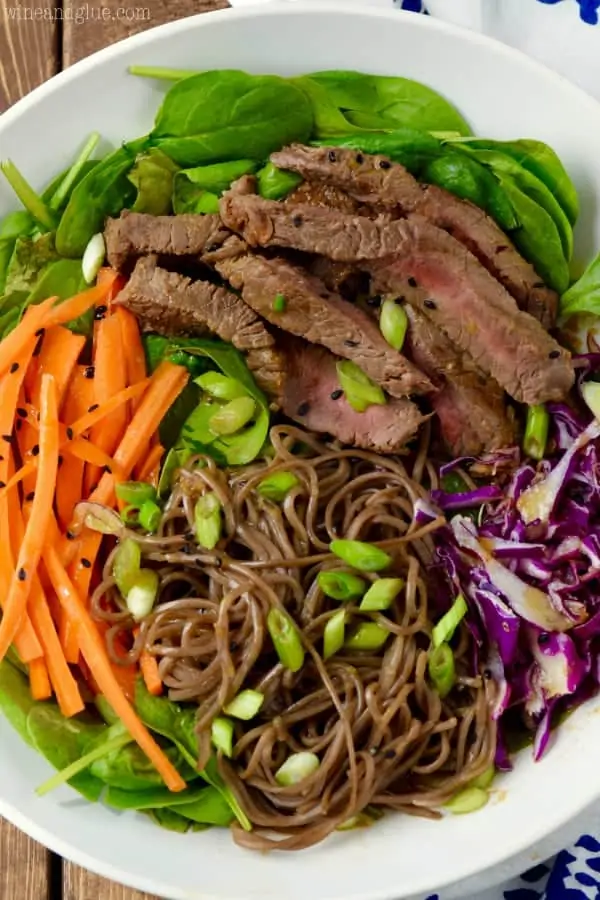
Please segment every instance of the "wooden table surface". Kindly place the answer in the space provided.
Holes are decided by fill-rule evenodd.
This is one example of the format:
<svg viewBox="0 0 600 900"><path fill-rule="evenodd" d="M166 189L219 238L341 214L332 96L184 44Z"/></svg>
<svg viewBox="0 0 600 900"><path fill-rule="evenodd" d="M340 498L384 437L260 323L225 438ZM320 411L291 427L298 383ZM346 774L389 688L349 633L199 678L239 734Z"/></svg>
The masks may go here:
<svg viewBox="0 0 600 900"><path fill-rule="evenodd" d="M0 113L61 69L99 49L129 35L171 20L228 6L227 0L138 0L128 5L125 0L57 0L0 0ZM155 900L148 895L119 886L89 873L55 856L0 819L0 900Z"/></svg>

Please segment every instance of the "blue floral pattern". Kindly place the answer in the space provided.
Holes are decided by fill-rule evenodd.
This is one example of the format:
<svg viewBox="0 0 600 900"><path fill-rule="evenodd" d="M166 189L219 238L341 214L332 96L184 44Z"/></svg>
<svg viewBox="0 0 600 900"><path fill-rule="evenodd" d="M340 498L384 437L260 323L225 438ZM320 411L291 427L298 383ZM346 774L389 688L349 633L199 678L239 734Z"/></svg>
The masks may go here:
<svg viewBox="0 0 600 900"><path fill-rule="evenodd" d="M494 891L485 892L485 897L470 897L465 900L600 900L600 840L590 835L583 835L573 847L558 854L552 861L536 866L516 879ZM581 19L589 25L598 25L600 21L600 0L577 0L580 8ZM404 9L416 12L426 12L426 0L395 0L396 5ZM443 894L430 896L425 900L444 900ZM538 0L547 4L563 3L563 0Z"/></svg>

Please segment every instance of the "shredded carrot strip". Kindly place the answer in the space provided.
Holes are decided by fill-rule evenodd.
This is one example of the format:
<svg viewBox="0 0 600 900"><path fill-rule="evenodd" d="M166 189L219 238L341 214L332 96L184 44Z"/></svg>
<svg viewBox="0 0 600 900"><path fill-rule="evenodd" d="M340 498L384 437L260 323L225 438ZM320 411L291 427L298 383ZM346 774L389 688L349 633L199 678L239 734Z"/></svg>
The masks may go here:
<svg viewBox="0 0 600 900"><path fill-rule="evenodd" d="M31 694L33 699L37 701L50 699L52 692L49 675L46 663L42 657L29 663L29 677Z"/></svg>
<svg viewBox="0 0 600 900"><path fill-rule="evenodd" d="M76 504L83 498L83 477L85 465L83 460L70 455L63 464L58 480L55 500L58 519L62 528L66 530L71 521ZM73 373L71 380L68 386L64 402L63 417L66 426L72 426L77 418L86 414L89 408L94 402L93 380L87 376L88 367L78 366Z"/></svg>
<svg viewBox="0 0 600 900"><path fill-rule="evenodd" d="M160 696L163 692L163 684L159 672L158 664L156 658L144 650L140 656L139 663L141 673L148 691L155 696Z"/></svg>
<svg viewBox="0 0 600 900"><path fill-rule="evenodd" d="M18 556L16 570L13 574L5 604L3 617L0 623L0 661L4 657L15 637L24 618L28 599L41 554L51 516L58 466L58 422L56 389L54 379L51 375L43 375L40 408L40 459L39 470L43 473L43 477L38 477L30 516Z"/></svg>
<svg viewBox="0 0 600 900"><path fill-rule="evenodd" d="M161 464L165 449L162 445L158 444L153 447L145 460L141 466L138 477L140 481L149 483L157 488Z"/></svg>
<svg viewBox="0 0 600 900"><path fill-rule="evenodd" d="M109 660L105 646L90 615L70 580L53 546L47 546L44 552L44 563L50 579L61 603L71 619L78 623L81 651L100 690L137 743L153 764L171 791L176 792L185 790L186 783L140 720L119 686Z"/></svg>
<svg viewBox="0 0 600 900"><path fill-rule="evenodd" d="M110 415L130 400L134 400L144 394L150 383L150 378L130 387L126 388L95 409L89 410L72 423L72 429L75 436L81 435Z"/></svg>
<svg viewBox="0 0 600 900"><path fill-rule="evenodd" d="M52 374L55 379L59 413L67 387L86 341L84 336L75 334L63 326L58 326L48 329L45 333L37 363L37 378L31 394L31 400L35 407L39 410L41 383L41 376L46 373Z"/></svg>
<svg viewBox="0 0 600 900"><path fill-rule="evenodd" d="M127 387L126 365L125 360L129 347L126 352L122 340L121 325L117 316L111 315L96 323L94 342L94 351L95 375L94 380L95 400L98 405L105 403ZM123 406L115 410L112 415L92 429L91 441L103 451L110 455L118 445L124 433L127 422L127 408ZM86 472L84 483L88 492L96 484L100 476L100 470L96 467L90 467Z"/></svg>
<svg viewBox="0 0 600 900"><path fill-rule="evenodd" d="M40 304L29 307L21 321L14 330L7 335L0 343L0 375L5 374L18 359L22 353L36 336L36 332L45 326L45 319L56 298L50 298Z"/></svg>
<svg viewBox="0 0 600 900"><path fill-rule="evenodd" d="M147 374L145 353L137 320L135 316L123 306L117 306L114 314L118 320L121 328L122 340L125 351L126 372L128 385L134 385L144 380ZM137 397L131 404L133 413L139 404Z"/></svg>
<svg viewBox="0 0 600 900"><path fill-rule="evenodd" d="M95 286L65 301L53 306L46 314L43 323L46 328L56 325L62 325L72 321L83 315L92 307L107 301L112 285L111 281L107 278L106 283Z"/></svg>
<svg viewBox="0 0 600 900"><path fill-rule="evenodd" d="M110 285L110 290L107 299L107 303L111 308L112 302L121 290L125 287L127 280L125 276L117 272L110 267L102 267L98 273L96 281L97 285L104 285L108 282Z"/></svg>

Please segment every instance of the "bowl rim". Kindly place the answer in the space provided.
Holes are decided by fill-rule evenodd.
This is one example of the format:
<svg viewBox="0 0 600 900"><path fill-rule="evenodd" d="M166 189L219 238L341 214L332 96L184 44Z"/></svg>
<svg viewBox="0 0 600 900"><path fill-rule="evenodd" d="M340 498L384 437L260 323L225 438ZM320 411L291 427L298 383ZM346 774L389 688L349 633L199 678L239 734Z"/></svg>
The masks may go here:
<svg viewBox="0 0 600 900"><path fill-rule="evenodd" d="M130 50L156 40L159 34L173 36L185 30L202 28L217 20L242 20L260 17L315 16L335 14L398 21L398 16L413 29L430 29L484 48L506 59L507 63L517 63L524 73L528 70L554 84L564 94L570 94L580 104L589 108L590 114L600 119L600 102L565 77L521 51L494 38L429 16L419 16L410 11L394 8L369 7L366 3L343 8L339 0L265 0L255 5L218 10L197 14L154 26L101 49L53 76L14 104L0 116L0 136L57 90L109 60L117 61ZM100 876L132 888L175 899L172 886L158 882L152 877L134 875L117 865L103 862L71 842L56 835L0 796L0 815L52 852ZM530 832L531 836L524 846L516 828L512 836L504 834L502 854L494 857L493 869L504 869L496 877L496 884L522 871L524 857L541 843L548 857L562 848L565 833L600 796L600 778L596 793L566 811L546 816L542 826ZM462 870L440 884L434 885L424 876L416 894L436 892L455 887L481 873L487 867L476 861L473 853L471 865L466 860ZM192 894L178 890L176 900L232 900L246 900L241 896L207 893L201 890ZM375 893L352 893L349 900L393 900L388 888Z"/></svg>

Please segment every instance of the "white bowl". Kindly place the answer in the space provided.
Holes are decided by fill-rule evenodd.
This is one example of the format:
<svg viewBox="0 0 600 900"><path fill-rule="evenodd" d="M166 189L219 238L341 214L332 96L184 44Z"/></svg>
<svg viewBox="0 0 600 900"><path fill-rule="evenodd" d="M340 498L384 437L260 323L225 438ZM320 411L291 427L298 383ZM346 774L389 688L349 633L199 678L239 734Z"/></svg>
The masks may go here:
<svg viewBox="0 0 600 900"><path fill-rule="evenodd" d="M400 74L426 82L453 100L480 134L496 138L529 137L545 140L557 149L576 181L583 205L577 233L577 253L585 260L600 246L600 106L567 82L507 47L427 18L393 11L349 7L343 15L335 4L296 3L213 13L160 27L96 54L42 86L0 119L0 157L12 157L34 185L39 186L68 163L86 135L96 129L114 143L149 130L162 93L157 83L128 76L126 69L132 63L204 69L226 67L291 74L341 67L385 74ZM371 829L340 834L315 849L298 854L258 855L235 847L227 831L215 830L184 836L163 832L138 815L114 813L100 805L89 805L67 789L39 800L32 790L48 776L48 765L22 742L5 721L0 721L0 813L52 849L105 876L177 900L387 900L420 896L448 887L444 896L455 896L528 867L566 838L557 832L600 796L600 702L599 698L578 711L561 729L555 746L543 762L535 766L525 751L488 806L477 814L431 822L390 815ZM4 184L0 184L0 215L15 202ZM477 881L459 885L459 881L484 872Z"/></svg>

